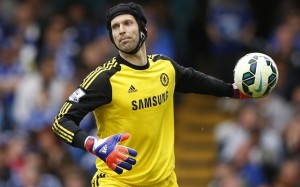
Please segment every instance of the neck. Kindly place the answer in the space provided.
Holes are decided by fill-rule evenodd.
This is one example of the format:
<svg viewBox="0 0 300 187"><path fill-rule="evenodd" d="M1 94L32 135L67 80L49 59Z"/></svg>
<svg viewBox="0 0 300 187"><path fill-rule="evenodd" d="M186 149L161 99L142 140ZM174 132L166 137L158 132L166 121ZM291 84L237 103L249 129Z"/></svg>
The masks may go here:
<svg viewBox="0 0 300 187"><path fill-rule="evenodd" d="M147 59L146 48L145 44L143 44L137 53L133 54L128 54L121 51L119 51L120 56L125 60L130 63L137 66L143 66L147 64Z"/></svg>

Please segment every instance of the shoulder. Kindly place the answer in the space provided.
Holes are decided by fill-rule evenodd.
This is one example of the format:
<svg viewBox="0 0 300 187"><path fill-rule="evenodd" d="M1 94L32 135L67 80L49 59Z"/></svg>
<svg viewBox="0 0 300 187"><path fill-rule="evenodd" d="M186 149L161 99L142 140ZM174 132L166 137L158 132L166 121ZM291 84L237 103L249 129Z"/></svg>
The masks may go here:
<svg viewBox="0 0 300 187"><path fill-rule="evenodd" d="M83 81L80 86L83 88L87 89L91 85L95 84L99 85L99 83L106 83L108 82L110 77L114 75L117 71L120 71L120 66L118 62L117 62L115 58L114 58L99 66L87 75L85 79Z"/></svg>
<svg viewBox="0 0 300 187"><path fill-rule="evenodd" d="M90 73L88 76L89 77L93 76L94 77L103 76L107 76L111 74L117 72L115 71L120 71L121 68L119 63L117 62L116 58L112 58L112 59L101 65L96 68L91 72Z"/></svg>
<svg viewBox="0 0 300 187"><path fill-rule="evenodd" d="M148 58L154 62L161 61L167 61L174 62L174 60L167 56L162 54L151 54L153 55L148 55Z"/></svg>
<svg viewBox="0 0 300 187"><path fill-rule="evenodd" d="M93 72L97 72L100 75L108 74L112 72L115 72L120 70L120 65L117 61L116 58L112 58L112 59L101 65L96 68Z"/></svg>

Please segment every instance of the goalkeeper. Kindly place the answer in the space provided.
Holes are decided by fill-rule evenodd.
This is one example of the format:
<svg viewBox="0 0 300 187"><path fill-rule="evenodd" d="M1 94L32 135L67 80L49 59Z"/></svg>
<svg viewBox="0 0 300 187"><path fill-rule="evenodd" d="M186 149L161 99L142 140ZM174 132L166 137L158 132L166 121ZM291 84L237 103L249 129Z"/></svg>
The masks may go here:
<svg viewBox="0 0 300 187"><path fill-rule="evenodd" d="M72 146L83 149L97 156L96 164L97 170L91 182L93 187L122 187L137 186L170 187L178 186L174 170L175 166L174 147L174 92L193 93L212 95L220 97L227 97L240 98L240 93L233 85L204 74L193 69L180 66L173 60L163 55L147 55L145 41L147 37L146 19L141 6L134 3L121 3L111 8L108 12L106 18L106 24L111 41L119 51L118 55L103 65L98 67L87 76L65 103L54 120L52 128L56 135ZM97 126L97 136L91 136L80 128L80 122L89 112L93 112Z"/></svg>

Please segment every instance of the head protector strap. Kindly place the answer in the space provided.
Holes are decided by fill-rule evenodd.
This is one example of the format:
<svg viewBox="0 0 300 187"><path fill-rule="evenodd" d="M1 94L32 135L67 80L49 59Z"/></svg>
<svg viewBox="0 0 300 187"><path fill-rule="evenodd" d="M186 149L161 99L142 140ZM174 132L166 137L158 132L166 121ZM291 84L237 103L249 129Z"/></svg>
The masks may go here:
<svg viewBox="0 0 300 187"><path fill-rule="evenodd" d="M111 40L116 47L117 48L121 51L128 54L135 54L140 48L147 37L147 30L146 25L147 21L144 15L143 8L139 5L132 2L128 3L121 3L109 9L109 10L106 15L106 27L109 32L109 35ZM139 42L135 48L130 52L126 52L119 49L116 45L113 38L112 33L111 22L113 18L123 14L129 14L133 16L136 20L138 24L140 32L140 35Z"/></svg>

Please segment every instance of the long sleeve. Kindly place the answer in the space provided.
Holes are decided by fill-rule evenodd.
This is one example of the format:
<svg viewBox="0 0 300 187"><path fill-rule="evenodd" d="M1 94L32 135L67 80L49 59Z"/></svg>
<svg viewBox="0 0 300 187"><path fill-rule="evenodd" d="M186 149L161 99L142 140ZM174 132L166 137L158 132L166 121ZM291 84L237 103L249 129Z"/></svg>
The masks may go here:
<svg viewBox="0 0 300 187"><path fill-rule="evenodd" d="M174 61L170 59L175 69L176 73L176 84L175 91L179 92L188 93L194 93L211 95L219 97L232 97L233 95L233 89L232 85L214 77L207 75L192 68L186 68L181 66L177 63Z"/></svg>
<svg viewBox="0 0 300 187"><path fill-rule="evenodd" d="M86 77L76 91L72 94L61 108L59 114L55 117L54 122L52 128L55 134L61 139L65 142L75 147L84 148L84 141L88 135L87 133L83 131L80 127L80 123L83 118L90 112L101 106L111 102L111 86L109 80L110 75L118 71L112 68L116 66L115 62L113 66L111 61L102 66L97 68Z"/></svg>

